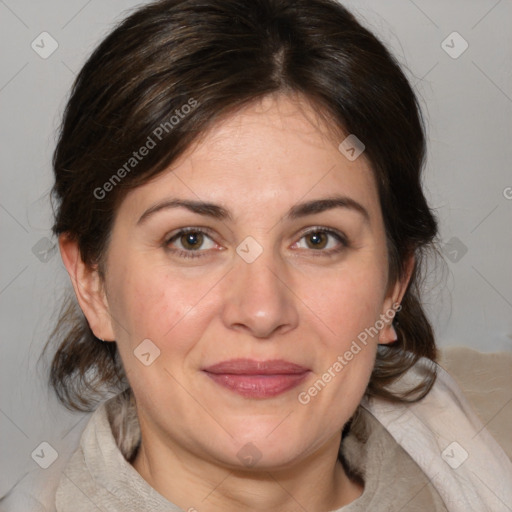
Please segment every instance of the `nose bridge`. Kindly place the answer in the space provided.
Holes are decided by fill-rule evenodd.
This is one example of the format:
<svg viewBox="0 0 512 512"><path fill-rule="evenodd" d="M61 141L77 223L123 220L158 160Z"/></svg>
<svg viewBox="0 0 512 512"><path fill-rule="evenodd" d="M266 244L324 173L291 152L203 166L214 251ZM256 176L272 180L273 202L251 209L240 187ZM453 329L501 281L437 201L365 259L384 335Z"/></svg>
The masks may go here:
<svg viewBox="0 0 512 512"><path fill-rule="evenodd" d="M249 242L247 246L240 244L231 275L231 280L224 306L224 322L231 328L248 330L254 337L265 338L278 330L282 332L294 328L298 321L298 317L294 297L286 285L286 265L271 248L263 249L255 259L244 257L244 250L254 251Z"/></svg>

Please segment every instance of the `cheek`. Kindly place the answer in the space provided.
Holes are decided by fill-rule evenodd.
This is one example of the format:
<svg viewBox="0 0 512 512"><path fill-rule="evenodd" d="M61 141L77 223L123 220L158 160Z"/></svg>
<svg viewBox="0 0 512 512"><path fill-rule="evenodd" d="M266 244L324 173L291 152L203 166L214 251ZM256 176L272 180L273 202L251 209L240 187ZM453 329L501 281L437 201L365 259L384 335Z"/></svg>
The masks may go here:
<svg viewBox="0 0 512 512"><path fill-rule="evenodd" d="M387 274L383 269L382 262L368 260L362 264L348 264L333 276L318 276L315 281L308 281L301 293L309 299L305 302L316 318L316 331L324 333L319 364L316 369L314 382L309 385L298 398L300 403L317 410L337 424L346 421L357 406L365 391L374 366L378 335L375 329L375 325L380 316L386 285Z"/></svg>
<svg viewBox="0 0 512 512"><path fill-rule="evenodd" d="M196 345L208 321L207 312L201 299L209 288L194 281L194 285L161 267L145 268L140 264L131 266L129 271L120 268L117 274L112 277L112 290L116 300L111 310L116 319L116 341L126 375L140 403L151 403L157 397L168 396L170 400L180 401L179 387L174 386L173 376L182 382L183 363L188 354ZM143 354L149 353L149 360L144 361Z"/></svg>
<svg viewBox="0 0 512 512"><path fill-rule="evenodd" d="M175 272L164 266L149 266L143 261L125 262L124 266L117 269L111 280L111 294L115 299L110 308L115 322L119 325L116 330L118 344L130 346L132 350L144 339L150 339L159 347L168 349L168 341L172 339L172 351L186 350L187 338L179 337L178 333L186 326L190 335L188 339L195 340L194 331L199 331L208 320L208 302L205 298L215 282L215 276L201 277Z"/></svg>
<svg viewBox="0 0 512 512"><path fill-rule="evenodd" d="M382 264L375 263L374 265L347 265L334 275L316 276L315 280L307 281L300 295L307 298L305 302L318 320L330 334L331 343L335 349L342 350L361 333L373 326L378 319L381 312L386 284L386 274L381 270Z"/></svg>

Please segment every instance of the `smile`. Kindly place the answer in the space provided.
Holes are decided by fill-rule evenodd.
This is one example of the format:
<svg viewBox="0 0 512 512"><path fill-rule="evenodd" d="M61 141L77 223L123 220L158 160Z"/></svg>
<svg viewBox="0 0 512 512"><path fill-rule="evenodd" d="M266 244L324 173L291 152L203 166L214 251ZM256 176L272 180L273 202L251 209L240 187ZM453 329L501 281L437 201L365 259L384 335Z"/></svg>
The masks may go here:
<svg viewBox="0 0 512 512"><path fill-rule="evenodd" d="M216 383L244 397L260 399L274 397L292 389L301 384L310 372L308 368L283 360L275 360L259 361L247 359L231 359L203 369L204 373Z"/></svg>

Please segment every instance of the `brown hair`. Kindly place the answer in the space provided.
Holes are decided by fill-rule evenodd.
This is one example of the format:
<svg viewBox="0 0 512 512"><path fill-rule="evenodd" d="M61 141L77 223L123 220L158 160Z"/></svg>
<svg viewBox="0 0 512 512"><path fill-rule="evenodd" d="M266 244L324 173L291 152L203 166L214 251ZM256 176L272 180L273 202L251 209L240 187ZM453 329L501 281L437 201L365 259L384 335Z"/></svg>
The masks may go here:
<svg viewBox="0 0 512 512"><path fill-rule="evenodd" d="M274 92L298 93L310 100L331 120L333 129L355 134L366 146L365 152L376 178L388 242L390 281L404 275L406 258L414 253L416 261L412 279L403 299L396 324L398 342L380 347L366 394L397 401L416 400L427 394L436 376L432 370L418 387L398 396L386 388L423 356L434 361L436 354L433 331L420 302L419 287L423 256L437 235L437 224L422 192L421 178L425 149L424 127L417 100L399 65L377 38L358 23L351 13L334 0L163 0L143 6L120 23L95 50L77 76L67 105L53 161L55 176L53 196L56 201L54 235L66 233L78 242L83 262L101 267L116 210L128 191L142 184L164 170L217 119ZM68 299L48 344L57 344L49 378L60 399L70 408L89 410L108 392L128 387L115 343L104 343L95 338L74 298ZM143 158L136 158L133 153L144 146L151 147Z"/></svg>

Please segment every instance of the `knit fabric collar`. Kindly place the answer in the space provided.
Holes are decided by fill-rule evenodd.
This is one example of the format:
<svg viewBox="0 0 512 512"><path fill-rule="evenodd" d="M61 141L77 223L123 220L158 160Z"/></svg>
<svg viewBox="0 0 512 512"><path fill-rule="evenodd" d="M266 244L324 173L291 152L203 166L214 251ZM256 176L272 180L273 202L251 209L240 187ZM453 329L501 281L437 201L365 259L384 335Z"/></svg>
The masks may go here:
<svg viewBox="0 0 512 512"><path fill-rule="evenodd" d="M129 394L120 394L101 405L92 416L82 435L79 448L74 454L62 474L56 495L56 512L82 512L99 509L111 511L164 512L183 512L180 508L170 502L150 486L129 463L140 441L140 430L133 400ZM352 421L349 434L343 439L340 449L340 456L349 474L364 481L364 492L358 499L335 512L361 512L369 510L382 510L386 502L393 511L409 504L407 510L413 510L413 501L418 504L418 511L427 504L429 510L433 512L447 512L441 499L423 472L374 417L363 408L359 408ZM191 498L190 506L200 510L202 497Z"/></svg>

